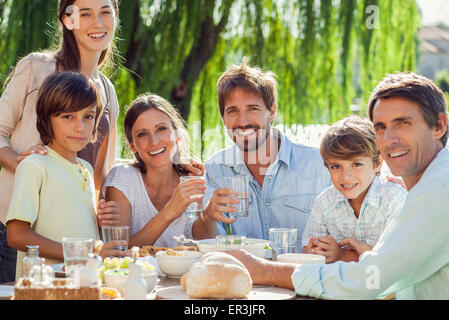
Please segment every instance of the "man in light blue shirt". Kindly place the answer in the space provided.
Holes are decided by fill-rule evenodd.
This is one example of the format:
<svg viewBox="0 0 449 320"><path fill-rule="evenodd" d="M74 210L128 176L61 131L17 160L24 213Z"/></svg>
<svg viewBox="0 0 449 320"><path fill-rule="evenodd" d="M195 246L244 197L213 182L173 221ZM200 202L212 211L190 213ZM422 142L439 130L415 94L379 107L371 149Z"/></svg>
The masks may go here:
<svg viewBox="0 0 449 320"><path fill-rule="evenodd" d="M448 124L447 105L443 92L430 80L412 73L399 73L387 77L376 87L369 104L369 114L376 132L376 142L382 156L395 176L401 176L409 192L401 213L391 221L372 250L362 254L357 263L347 263L339 261L331 264L289 265L261 260L242 252L232 253L246 265L251 274L254 284L268 284L295 289L298 294L325 299L371 299L395 293L397 299L449 299L449 150L446 146L448 137ZM358 252L357 245L352 248Z"/></svg>
<svg viewBox="0 0 449 320"><path fill-rule="evenodd" d="M268 230L273 227L298 228L297 251L301 249L301 237L314 201L318 194L331 184L329 173L325 168L318 149L293 143L278 130L272 127L276 112L276 82L272 73L248 66L245 60L242 65L231 68L224 73L218 82L218 99L223 122L234 144L229 148L219 152L206 162L207 189L204 200L208 204L203 213L193 225L192 233L195 238L214 238L217 234L224 234L228 232L253 238L268 239ZM232 190L224 188L222 177L245 175L249 175L248 218L231 219L225 215L235 212L235 207L229 205L237 203L230 195Z"/></svg>

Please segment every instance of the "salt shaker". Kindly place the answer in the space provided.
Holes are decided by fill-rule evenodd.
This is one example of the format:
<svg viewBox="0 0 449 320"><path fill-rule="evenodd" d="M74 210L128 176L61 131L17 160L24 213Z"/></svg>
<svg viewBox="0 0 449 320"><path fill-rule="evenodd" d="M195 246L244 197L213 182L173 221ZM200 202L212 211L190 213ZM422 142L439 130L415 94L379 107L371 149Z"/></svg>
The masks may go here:
<svg viewBox="0 0 449 320"><path fill-rule="evenodd" d="M22 267L22 276L26 278L28 278L30 274L31 269L36 265L40 265L41 264L41 260L39 257L39 246L37 245L28 245L26 246L27 250L26 255L23 260Z"/></svg>
<svg viewBox="0 0 449 320"><path fill-rule="evenodd" d="M142 276L142 267L136 263L132 262L129 266L129 275L127 280L125 284L124 293L124 298L127 300L145 300L147 292L147 286L145 281Z"/></svg>

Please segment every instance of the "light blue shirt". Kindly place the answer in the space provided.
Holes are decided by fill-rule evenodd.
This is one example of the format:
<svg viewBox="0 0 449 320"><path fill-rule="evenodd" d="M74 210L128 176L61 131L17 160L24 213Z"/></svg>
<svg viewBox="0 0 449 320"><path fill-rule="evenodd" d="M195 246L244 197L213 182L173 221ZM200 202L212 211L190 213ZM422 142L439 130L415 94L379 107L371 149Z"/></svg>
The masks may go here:
<svg viewBox="0 0 449 320"><path fill-rule="evenodd" d="M269 239L268 230L273 227L286 227L298 229L297 251L301 250L301 237L310 213L314 201L318 194L331 184L330 176L324 165L318 149L293 143L278 130L281 144L276 160L268 167L262 187L251 174L243 159L243 154L235 144L229 148L221 151L210 158L206 163L207 188L205 196L205 204L209 201L215 189L222 187L222 176L249 175L249 196L248 217L239 219L231 225L232 234L244 235L249 238ZM222 222L218 222L217 227L218 234L225 234L228 226Z"/></svg>
<svg viewBox="0 0 449 320"><path fill-rule="evenodd" d="M430 164L416 185L409 192L401 213L391 221L372 250L361 255L358 263L353 262L347 263L339 261L331 264L323 265L316 264L306 265L299 265L294 272L291 279L296 291L299 295L316 297L326 299L371 299L396 292L396 299L449 299L449 150L444 147Z"/></svg>

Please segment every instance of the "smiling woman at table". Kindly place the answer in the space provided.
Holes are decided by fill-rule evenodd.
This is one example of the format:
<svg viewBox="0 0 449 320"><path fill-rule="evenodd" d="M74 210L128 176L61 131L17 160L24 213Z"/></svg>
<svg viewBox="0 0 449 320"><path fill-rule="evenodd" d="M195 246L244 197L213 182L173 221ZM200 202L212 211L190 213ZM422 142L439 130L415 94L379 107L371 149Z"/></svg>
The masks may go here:
<svg viewBox="0 0 449 320"><path fill-rule="evenodd" d="M187 218L183 214L189 204L196 200L189 196L205 193L205 182L198 179L180 183L180 176L190 173L180 164L180 159L189 158L189 136L181 118L175 108L166 100L154 94L148 94L139 97L131 103L126 113L124 124L125 134L136 160L133 164L121 164L113 167L105 182L106 201L116 201L119 207L121 224L130 226L131 234L129 242L130 246L154 245L164 247L175 246L174 236L185 235L191 239L191 233ZM202 165L196 164L202 171L204 170Z"/></svg>

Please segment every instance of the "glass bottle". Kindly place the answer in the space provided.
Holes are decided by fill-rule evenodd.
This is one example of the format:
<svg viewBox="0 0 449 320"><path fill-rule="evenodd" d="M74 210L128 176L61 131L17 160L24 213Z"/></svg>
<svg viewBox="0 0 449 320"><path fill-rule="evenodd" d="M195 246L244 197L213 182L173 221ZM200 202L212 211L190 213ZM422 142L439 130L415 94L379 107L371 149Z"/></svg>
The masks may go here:
<svg viewBox="0 0 449 320"><path fill-rule="evenodd" d="M33 266L42 264L41 263L41 259L39 257L39 246L37 245L28 245L26 246L27 250L26 255L23 260L22 267L22 276L26 278L30 277L29 276L30 271L33 267Z"/></svg>

